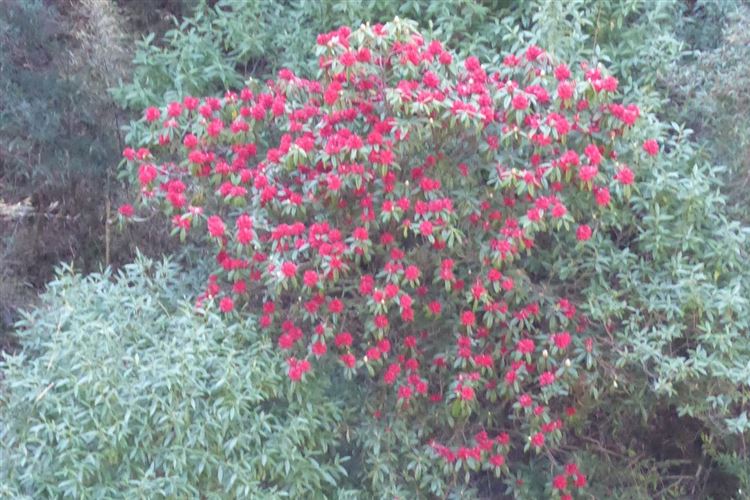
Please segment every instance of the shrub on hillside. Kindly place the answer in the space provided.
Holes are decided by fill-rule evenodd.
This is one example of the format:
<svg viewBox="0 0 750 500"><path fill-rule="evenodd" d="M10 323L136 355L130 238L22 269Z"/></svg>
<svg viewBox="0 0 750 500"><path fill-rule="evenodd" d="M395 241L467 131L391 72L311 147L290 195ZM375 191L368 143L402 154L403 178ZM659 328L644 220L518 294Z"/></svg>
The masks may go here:
<svg viewBox="0 0 750 500"><path fill-rule="evenodd" d="M582 254L577 247L536 245L536 260L556 272L559 258L569 263L567 291L606 341L598 344L597 357L608 369L599 382L598 400L586 400L592 411L580 412L569 438L591 475L592 491L601 496L653 497L666 494L732 496L743 483L747 490L748 430L743 424L742 406L748 391L745 366L748 354L746 311L748 252L747 229L731 220L731 203L719 193L723 173L699 153L688 129L658 122L703 115L669 103L663 91L664 78L674 78L675 62L683 59L685 49L711 49L731 7L728 2L655 3L645 0L615 0L603 2L526 2L508 5L462 4L461 15L444 2L405 2L400 13L420 18L422 26L450 41L445 46L498 62L508 51L515 52L534 42L571 61L605 62L619 81L624 100L642 104L647 130L641 138L659 137L665 153L652 160L651 168L640 169L628 210L597 220L596 244ZM344 7L343 17L327 17L325 8L302 14L304 27L291 42L269 51L273 65L229 65L241 80L253 66L267 75L274 65L288 66L306 76L315 74L300 48L313 41L316 28L326 30L349 15ZM180 78L190 78L180 67L200 76L198 59L177 61L174 54L189 54L177 43L153 66L145 56L140 60L135 80L153 92L148 100L138 101L144 93L132 93L130 104L161 104L160 96L178 100L185 96L184 89L175 93L169 80L150 79L153 71L171 71ZM371 466L385 467L395 476L414 460L408 447L372 458ZM237 43L253 44L257 34L235 33L232 21L219 24ZM729 120L734 128L739 121L725 107L719 116L711 115L704 123ZM227 2L225 13L207 12L198 23L212 23L216 16L237 17ZM149 126L144 122L134 125L132 137L139 137ZM227 86L200 87L202 96ZM414 432L401 441L412 444L418 438ZM716 61L722 62L722 48L716 49ZM733 85L721 85L714 90L733 90ZM729 297L733 313L726 317ZM725 148L719 141L709 148ZM360 11L366 18L369 6Z"/></svg>
<svg viewBox="0 0 750 500"><path fill-rule="evenodd" d="M713 162L727 167L727 172L722 175L726 182L722 189L729 194L730 209L738 218L747 221L750 201L750 147L749 124L747 120L750 101L745 90L750 82L750 70L745 62L750 55L750 36L746 30L750 17L750 8L745 4L731 9L732 2L720 2L716 5L710 2L707 7L713 5L714 10L728 10L724 30L716 38L713 45L703 47L699 45L664 77L664 83L674 104L673 114L695 131L695 138L705 147L701 154Z"/></svg>
<svg viewBox="0 0 750 500"><path fill-rule="evenodd" d="M344 458L338 451L345 438L341 426L350 405L322 378L300 398L286 396L284 364L268 339L257 334L253 319L227 322L213 311L196 311L182 299L196 284L195 277L171 263L140 259L113 276L109 273L84 277L65 268L49 286L38 309L28 312L17 327L23 350L0 363L0 491L2 498L248 498L289 496L293 498L331 498L333 492L346 496L342 483Z"/></svg>
<svg viewBox="0 0 750 500"><path fill-rule="evenodd" d="M657 141L630 133L641 112L636 105L615 101L619 82L600 67L571 68L535 45L505 55L502 64L483 66L475 56L460 59L435 40L424 39L410 22L396 21L351 32L347 27L319 36L316 52L322 78L309 81L286 69L265 85L256 82L222 97L188 98L145 110L143 126L132 133L134 147L123 151L131 178L140 185L143 204L159 204L172 218L174 233L185 239L193 233L216 249L217 267L197 304L212 302L228 317L253 310L287 356L289 378L304 390L315 385L316 362L338 365L349 378L366 372L373 378L367 403L371 412L389 421L407 416L421 420L421 453L406 469L412 470L428 456L436 456L445 484L402 475L405 487L440 495L460 487L471 471L483 470L501 477L520 495L526 490L513 477L520 463L553 472L540 488L564 496L586 485L585 477L562 449L563 429L585 398L598 395L597 374L586 373L596 365L597 331L575 308L575 290L562 279L576 263L576 256L550 261L537 259L537 249L587 252L598 226L617 222L616 210L631 195L635 177L660 151Z"/></svg>

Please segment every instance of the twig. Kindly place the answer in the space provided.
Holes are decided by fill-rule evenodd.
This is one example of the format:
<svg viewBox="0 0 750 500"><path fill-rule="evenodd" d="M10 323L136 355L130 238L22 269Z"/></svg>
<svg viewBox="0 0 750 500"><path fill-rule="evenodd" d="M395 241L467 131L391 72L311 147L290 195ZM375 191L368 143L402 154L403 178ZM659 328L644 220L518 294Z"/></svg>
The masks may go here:
<svg viewBox="0 0 750 500"><path fill-rule="evenodd" d="M54 383L50 383L35 399L35 403L38 403L51 389L54 385Z"/></svg>

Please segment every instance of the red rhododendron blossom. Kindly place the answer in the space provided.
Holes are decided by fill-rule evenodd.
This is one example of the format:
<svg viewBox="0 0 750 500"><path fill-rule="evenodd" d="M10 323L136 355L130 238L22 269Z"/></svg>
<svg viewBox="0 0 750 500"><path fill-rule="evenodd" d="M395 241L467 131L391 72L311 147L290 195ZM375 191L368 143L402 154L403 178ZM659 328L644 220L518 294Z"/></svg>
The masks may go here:
<svg viewBox="0 0 750 500"><path fill-rule="evenodd" d="M207 221L207 225L209 234L213 237L220 237L224 235L225 230L225 226L220 216L210 216Z"/></svg>
<svg viewBox="0 0 750 500"><path fill-rule="evenodd" d="M124 217L129 218L133 216L135 212L133 206L130 204L124 204L119 207L118 211L120 215Z"/></svg>
<svg viewBox="0 0 750 500"><path fill-rule="evenodd" d="M475 325L476 321L475 314L471 311L464 311L461 315L461 322L464 326L471 327Z"/></svg>
<svg viewBox="0 0 750 500"><path fill-rule="evenodd" d="M192 111L192 110L196 109L200 101L197 97L188 96L183 99L183 103L187 109Z"/></svg>
<svg viewBox="0 0 750 500"><path fill-rule="evenodd" d="M354 368L354 367L356 363L356 358L350 353L345 353L340 356L340 359L346 367L350 368Z"/></svg>
<svg viewBox="0 0 750 500"><path fill-rule="evenodd" d="M557 475L553 480L552 484L554 489L561 490L565 490L567 487L567 479L566 475Z"/></svg>
<svg viewBox="0 0 750 500"><path fill-rule="evenodd" d="M344 365L348 368L354 368L357 362L357 360L354 356L354 355L350 353L345 353L347 354L342 354L339 358Z"/></svg>
<svg viewBox="0 0 750 500"><path fill-rule="evenodd" d="M296 382L301 380L303 375L309 371L311 366L309 360L298 360L295 358L290 358L287 360L288 368L288 375L291 380Z"/></svg>
<svg viewBox="0 0 750 500"><path fill-rule="evenodd" d="M344 308L344 302L339 299L334 299L329 302L328 307L329 312L333 314L340 314L343 312Z"/></svg>
<svg viewBox="0 0 750 500"><path fill-rule="evenodd" d="M530 354L534 352L535 348L535 342L531 339L522 339L518 341L517 350L522 354Z"/></svg>
<svg viewBox="0 0 750 500"><path fill-rule="evenodd" d="M587 156L589 160L592 165L599 165L602 160L602 156L600 151L598 147L593 144L588 144L584 150L585 155Z"/></svg>
<svg viewBox="0 0 750 500"><path fill-rule="evenodd" d="M594 165L585 165L580 167L579 173L579 177L582 182L586 182L590 181L596 177L598 173L598 167Z"/></svg>
<svg viewBox="0 0 750 500"><path fill-rule="evenodd" d="M171 102L167 108L167 115L172 118L179 117L183 111L183 107L181 103L177 102Z"/></svg>
<svg viewBox="0 0 750 500"><path fill-rule="evenodd" d="M314 271L310 270L304 272L303 278L303 282L306 286L311 288L316 286L318 282L318 274Z"/></svg>
<svg viewBox="0 0 750 500"><path fill-rule="evenodd" d="M366 228L362 227L358 227L354 229L353 234L353 238L358 241L367 241L369 240L369 236L367 231Z"/></svg>
<svg viewBox="0 0 750 500"><path fill-rule="evenodd" d="M432 235L433 231L433 226L431 222L429 221L424 221L419 225L420 232L423 236L427 236Z"/></svg>
<svg viewBox="0 0 750 500"><path fill-rule="evenodd" d="M566 215L567 211L566 207L563 205L558 203L553 206L552 211L552 216L557 219L564 217Z"/></svg>
<svg viewBox="0 0 750 500"><path fill-rule="evenodd" d="M338 191L341 187L342 183L340 177L334 174L329 174L326 180L327 182L327 186L328 190L333 192Z"/></svg>
<svg viewBox="0 0 750 500"><path fill-rule="evenodd" d="M342 332L336 336L334 342L337 347L351 347L353 339L351 334L347 332Z"/></svg>
<svg viewBox="0 0 750 500"><path fill-rule="evenodd" d="M142 164L138 170L138 178L141 185L144 186L149 184L157 178L158 172L154 166L150 164Z"/></svg>
<svg viewBox="0 0 750 500"><path fill-rule="evenodd" d="M297 267L294 263L290 262L284 262L281 267L282 272L284 276L288 278L290 277L294 277L296 274Z"/></svg>
<svg viewBox="0 0 750 500"><path fill-rule="evenodd" d="M234 304L233 300L229 297L224 297L220 302L220 310L225 313L231 312L234 308Z"/></svg>
<svg viewBox="0 0 750 500"><path fill-rule="evenodd" d="M327 352L327 348L325 343L318 341L319 342L315 342L312 346L312 351L314 355L318 357L322 356Z"/></svg>
<svg viewBox="0 0 750 500"><path fill-rule="evenodd" d="M438 315L442 312L442 307L441 303L437 301L433 301L428 304L429 311L434 315Z"/></svg>
<svg viewBox="0 0 750 500"><path fill-rule="evenodd" d="M375 327L379 329L383 329L388 327L389 323L388 318L383 315L379 315L375 317L374 322Z"/></svg>
<svg viewBox="0 0 750 500"><path fill-rule="evenodd" d="M565 465L565 473L569 476L570 476L578 474L579 470L577 465L578 464L572 463Z"/></svg>
<svg viewBox="0 0 750 500"><path fill-rule="evenodd" d="M465 401L471 401L475 398L475 393L473 388L469 386L461 386L457 391L461 399Z"/></svg>
<svg viewBox="0 0 750 500"><path fill-rule="evenodd" d="M423 83L426 87L433 88L437 88L440 84L440 80L438 76L434 73L430 71L426 71L423 77Z"/></svg>
<svg viewBox="0 0 750 500"><path fill-rule="evenodd" d="M412 389L408 386L400 386L398 390L398 399L405 400L407 400L411 398L412 394Z"/></svg>
<svg viewBox="0 0 750 500"><path fill-rule="evenodd" d="M589 226L585 224L578 227L576 232L576 236L579 241L585 241L591 238L592 234L592 230Z"/></svg>
<svg viewBox="0 0 750 500"><path fill-rule="evenodd" d="M610 202L611 198L610 193L608 189L604 187L598 187L594 189L594 194L597 205L602 206L607 206Z"/></svg>
<svg viewBox="0 0 750 500"><path fill-rule="evenodd" d="M516 110L524 110L528 107L529 103L528 99L524 94L518 93L513 97L512 102L513 108Z"/></svg>
<svg viewBox="0 0 750 500"><path fill-rule="evenodd" d="M659 151L659 146L658 142L654 139L649 139L643 142L643 149L648 155L653 156L657 155Z"/></svg>
<svg viewBox="0 0 750 500"><path fill-rule="evenodd" d="M533 402L532 397L528 394L524 394L519 397L519 403L522 407L527 408L531 406Z"/></svg>
<svg viewBox="0 0 750 500"><path fill-rule="evenodd" d="M544 446L545 441L545 437L543 433L540 432L533 435L530 440L532 445L538 448Z"/></svg>
<svg viewBox="0 0 750 500"><path fill-rule="evenodd" d="M145 114L145 118L147 122L154 122L159 120L161 116L161 112L158 108L154 107L150 107L146 109Z"/></svg>
<svg viewBox="0 0 750 500"><path fill-rule="evenodd" d="M404 274L405 278L410 281L414 281L418 279L419 279L421 273L418 267L413 265L410 265L405 269Z"/></svg>
<svg viewBox="0 0 750 500"><path fill-rule="evenodd" d="M526 60L530 62L537 60L543 53L544 55L544 50L539 47L535 45L530 45L526 50L525 54Z"/></svg>
<svg viewBox="0 0 750 500"><path fill-rule="evenodd" d="M629 185L633 183L635 178L634 174L632 170L626 166L623 166L617 173L614 178L624 185Z"/></svg>
<svg viewBox="0 0 750 500"><path fill-rule="evenodd" d="M582 474L579 473L575 475L575 477L574 484L576 488L582 488L586 486L587 482L586 476Z"/></svg>
<svg viewBox="0 0 750 500"><path fill-rule="evenodd" d="M136 157L136 151L132 148L128 147L123 150L122 155L124 158L130 161L134 161Z"/></svg>
<svg viewBox="0 0 750 500"><path fill-rule="evenodd" d="M557 80L568 80L571 76L571 72L567 65L563 63L555 67L554 71L554 75Z"/></svg>
<svg viewBox="0 0 750 500"><path fill-rule="evenodd" d="M391 344L389 340L387 339L382 339L378 342L377 347L378 351L379 351L384 354L390 352L391 348Z"/></svg>
<svg viewBox="0 0 750 500"><path fill-rule="evenodd" d="M548 371L543 373L542 373L539 378L539 382L541 386L546 386L552 384L555 380L555 376L553 372Z"/></svg>
<svg viewBox="0 0 750 500"><path fill-rule="evenodd" d="M567 332L561 332L553 335L553 342L558 349L563 350L567 348L571 341L571 335Z"/></svg>

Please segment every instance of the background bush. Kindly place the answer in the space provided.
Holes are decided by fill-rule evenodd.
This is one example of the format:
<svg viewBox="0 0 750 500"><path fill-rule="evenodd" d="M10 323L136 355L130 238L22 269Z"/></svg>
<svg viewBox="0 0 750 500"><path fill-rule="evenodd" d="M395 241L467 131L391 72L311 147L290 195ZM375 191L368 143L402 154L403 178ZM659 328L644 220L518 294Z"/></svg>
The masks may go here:
<svg viewBox="0 0 750 500"><path fill-rule="evenodd" d="M4 378L0 398L0 496L6 497L53 498L65 496L80 498L257 498L261 497L326 498L347 493L341 486L345 461L339 447L345 441L344 418L352 407L321 375L315 388L307 388L303 399L287 392L285 366L269 341L256 333L253 319L228 324L212 311L193 314L192 305L182 298L196 285L195 277L168 261L156 262L141 258L118 273L82 276L64 268L42 297L42 304L18 324L23 351L0 364Z"/></svg>
<svg viewBox="0 0 750 500"><path fill-rule="evenodd" d="M663 84L671 104L670 109L676 121L683 122L694 131L694 137L702 147L701 156L707 161L727 167L720 177L725 181L721 189L728 194L728 208L732 215L747 222L750 202L750 137L747 118L750 104L745 90L750 82L750 70L746 63L750 50L750 38L746 28L750 19L750 7L745 3L736 5L731 2L697 2L694 9L710 19L717 18L722 19L718 24L724 28L722 32L712 32L712 37L701 36L704 30L693 17L686 17L686 26L678 31L689 41L693 41L679 63L672 66L669 72L663 76Z"/></svg>

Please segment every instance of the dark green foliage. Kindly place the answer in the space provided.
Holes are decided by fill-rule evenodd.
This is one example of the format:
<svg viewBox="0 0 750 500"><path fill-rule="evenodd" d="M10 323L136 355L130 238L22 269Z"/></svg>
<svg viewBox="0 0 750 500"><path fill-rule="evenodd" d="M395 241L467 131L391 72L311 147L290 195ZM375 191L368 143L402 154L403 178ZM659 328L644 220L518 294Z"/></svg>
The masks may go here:
<svg viewBox="0 0 750 500"><path fill-rule="evenodd" d="M0 141L2 149L0 169L2 182L18 184L27 178L38 184L49 179L102 170L112 161L111 154L117 147L117 132L111 128L102 127L101 95L86 93L83 88L90 85L90 74L73 73L69 51L79 47L80 43L76 38L76 28L72 19L63 17L54 7L47 6L40 1L26 1L8 0L0 13L0 38L4 47L0 54Z"/></svg>
<svg viewBox="0 0 750 500"><path fill-rule="evenodd" d="M663 79L673 106L669 111L675 120L685 123L695 131L695 138L703 147L702 155L710 161L728 167L721 177L726 181L723 189L730 197L729 210L737 217L745 221L750 220L747 210L750 198L750 140L748 115L750 100L746 89L750 83L750 68L747 63L750 52L750 38L747 27L750 17L750 7L746 4L736 5L732 2L696 2L693 16L685 17L686 21L679 32L690 44L691 51L686 53L681 64L675 66ZM702 22L719 17L718 29L708 30Z"/></svg>
<svg viewBox="0 0 750 500"><path fill-rule="evenodd" d="M7 0L0 11L0 123L0 200L10 205L28 199L32 213L24 217L0 218L0 276L5 285L0 285L0 303L16 307L26 300L25 288L42 286L49 278L53 266L62 259L93 260L101 253L104 201L104 174L118 148L113 105L104 92L107 87L94 79L95 73L90 64L83 64L84 41L77 36L84 30L73 16L65 17L57 9L40 1Z"/></svg>
<svg viewBox="0 0 750 500"><path fill-rule="evenodd" d="M117 208L119 186L109 181L108 172L115 168L120 150L118 126L125 120L107 91L124 74L130 57L129 39L122 25L122 19L109 0L82 0L56 3L37 0L5 0L0 8L0 185L0 345L5 346L2 333L15 308L28 306L35 294L51 277L53 269L61 260L72 261L83 270L95 270L108 256L111 263L129 261L133 254L129 240L107 232L108 201ZM158 235L141 233L139 239L144 249L163 246ZM4 207L24 204L26 213L8 215Z"/></svg>
<svg viewBox="0 0 750 500"><path fill-rule="evenodd" d="M318 34L343 25L358 27L361 23L385 22L398 16L420 20L421 25L452 46L470 50L477 49L484 55L497 46L497 35L501 32L499 22L510 1L496 0L481 3L465 0L412 0L404 2L393 0L317 0L220 0L212 6L205 2L198 4L193 15L181 20L179 26L167 32L162 41L150 36L138 43L132 82L115 89L114 93L119 103L139 112L147 106L186 95L206 95L240 87L248 76L266 77L285 67L305 76L315 76L318 61L308 56Z"/></svg>

